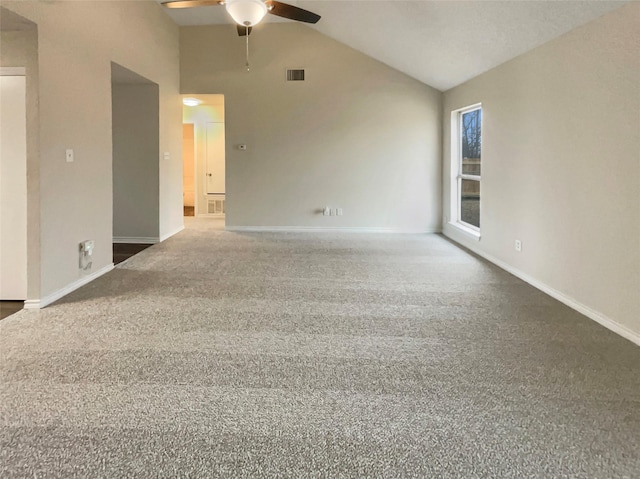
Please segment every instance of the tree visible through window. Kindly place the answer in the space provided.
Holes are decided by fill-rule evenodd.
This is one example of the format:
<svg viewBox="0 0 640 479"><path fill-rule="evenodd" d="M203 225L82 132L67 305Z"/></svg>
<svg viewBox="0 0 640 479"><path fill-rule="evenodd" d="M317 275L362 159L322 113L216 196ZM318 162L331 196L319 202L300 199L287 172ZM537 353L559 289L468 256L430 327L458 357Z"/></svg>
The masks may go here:
<svg viewBox="0 0 640 479"><path fill-rule="evenodd" d="M471 110L461 111L459 120L460 150L458 183L459 215L459 221L478 229L480 228L480 191L482 134L481 130L482 120L482 111L481 106Z"/></svg>
<svg viewBox="0 0 640 479"><path fill-rule="evenodd" d="M481 109L462 114L462 154L464 158L481 158L481 119L482 113Z"/></svg>

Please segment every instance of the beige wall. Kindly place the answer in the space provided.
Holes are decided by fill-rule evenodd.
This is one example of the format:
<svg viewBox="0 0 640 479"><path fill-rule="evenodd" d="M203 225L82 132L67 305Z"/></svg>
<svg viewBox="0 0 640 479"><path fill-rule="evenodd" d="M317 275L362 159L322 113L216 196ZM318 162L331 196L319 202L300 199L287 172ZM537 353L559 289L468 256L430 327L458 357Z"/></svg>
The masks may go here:
<svg viewBox="0 0 640 479"><path fill-rule="evenodd" d="M41 298L51 295L82 278L84 274L78 268L78 242L88 239L95 240L93 272L105 267L112 263L112 187L111 94L110 68L113 61L159 84L160 108L160 152L170 152L170 160L160 160L160 235L164 236L182 226L181 141L181 106L179 96L179 30L155 2L106 1L78 2L22 2L4 1L3 6L33 21L38 26L40 155ZM75 163L65 163L65 148L75 149Z"/></svg>
<svg viewBox="0 0 640 479"><path fill-rule="evenodd" d="M120 84L114 83L112 87L113 195L113 238L120 242L157 242L159 238L159 171L158 84Z"/></svg>
<svg viewBox="0 0 640 479"><path fill-rule="evenodd" d="M449 216L450 112L465 106L483 102L483 150L481 214L481 240L477 242L446 225L445 233L465 245L495 259L580 306L581 310L604 321L611 320L622 327L621 332L640 334L640 110L640 4L634 3L623 7L445 93L444 100L444 214ZM516 239L522 240L522 253L517 253L513 247Z"/></svg>
<svg viewBox="0 0 640 479"><path fill-rule="evenodd" d="M225 94L227 227L271 226L379 228L416 231L439 230L441 225L440 93L435 90L301 24L266 24L255 28L250 38L251 72L245 69L244 39L237 36L232 25L181 28L181 92L190 94L219 93ZM303 83L285 82L286 68L306 68L307 80ZM324 206L343 207L344 217L325 217L318 213ZM247 144L247 151L238 151L238 144Z"/></svg>
<svg viewBox="0 0 640 479"><path fill-rule="evenodd" d="M24 67L26 80L27 151L27 298L34 299L40 298L40 201L39 122L38 89L39 78L38 69L38 38L36 25L27 26L21 22L22 27L27 29L19 31L0 31L0 66L7 67ZM2 14L5 20L12 14L3 9Z"/></svg>

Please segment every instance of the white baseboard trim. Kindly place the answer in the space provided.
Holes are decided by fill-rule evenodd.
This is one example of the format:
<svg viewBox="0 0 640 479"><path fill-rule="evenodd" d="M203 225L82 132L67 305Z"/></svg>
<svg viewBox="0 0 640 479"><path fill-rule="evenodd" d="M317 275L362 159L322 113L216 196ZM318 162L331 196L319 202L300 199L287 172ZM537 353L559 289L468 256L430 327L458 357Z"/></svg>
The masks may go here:
<svg viewBox="0 0 640 479"><path fill-rule="evenodd" d="M119 243L142 244L156 244L164 241L174 235L184 230L184 224L178 228L166 234L159 237L113 237L113 243Z"/></svg>
<svg viewBox="0 0 640 479"><path fill-rule="evenodd" d="M113 237L113 243L120 244L118 243L141 244L156 244L160 242L160 239L157 237Z"/></svg>
<svg viewBox="0 0 640 479"><path fill-rule="evenodd" d="M555 289L502 261L478 249L475 245L471 245L457 241L455 237L445 230L445 235L453 241L460 244L478 255L538 289L610 330L639 346L640 346L640 333L633 331L610 318L567 295Z"/></svg>
<svg viewBox="0 0 640 479"><path fill-rule="evenodd" d="M316 232L320 233L327 232L367 233L386 233L409 234L425 234L440 233L441 229L408 229L394 228L372 227L325 227L303 226L226 226L224 230L234 232Z"/></svg>
<svg viewBox="0 0 640 479"><path fill-rule="evenodd" d="M159 240L161 242L162 242L173 236L178 233L184 230L184 224L182 225L171 232L161 236Z"/></svg>
<svg viewBox="0 0 640 479"><path fill-rule="evenodd" d="M24 67L0 67L0 76L25 76L26 74L26 68Z"/></svg>
<svg viewBox="0 0 640 479"><path fill-rule="evenodd" d="M114 264L112 263L97 271L79 279L59 290L41 299L30 300L26 300L24 304L24 309L40 309L45 307L83 286L114 269Z"/></svg>

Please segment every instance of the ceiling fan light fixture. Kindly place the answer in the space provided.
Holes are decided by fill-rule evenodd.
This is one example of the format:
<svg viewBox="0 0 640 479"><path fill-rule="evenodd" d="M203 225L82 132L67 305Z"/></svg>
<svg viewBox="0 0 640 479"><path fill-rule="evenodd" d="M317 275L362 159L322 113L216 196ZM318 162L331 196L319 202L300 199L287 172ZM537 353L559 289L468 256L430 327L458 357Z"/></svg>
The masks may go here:
<svg viewBox="0 0 640 479"><path fill-rule="evenodd" d="M228 12L236 23L243 26L252 27L261 21L267 13L267 7L263 1L259 0L226 0L225 5Z"/></svg>

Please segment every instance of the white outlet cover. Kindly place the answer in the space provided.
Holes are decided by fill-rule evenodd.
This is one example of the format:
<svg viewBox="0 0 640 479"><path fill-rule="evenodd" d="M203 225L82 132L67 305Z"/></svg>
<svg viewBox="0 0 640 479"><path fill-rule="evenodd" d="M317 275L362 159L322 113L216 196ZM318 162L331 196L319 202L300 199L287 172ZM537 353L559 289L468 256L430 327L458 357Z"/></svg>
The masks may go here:
<svg viewBox="0 0 640 479"><path fill-rule="evenodd" d="M74 160L74 153L73 149L66 149L66 162L73 162Z"/></svg>
<svg viewBox="0 0 640 479"><path fill-rule="evenodd" d="M94 247L94 241L92 240L88 240L81 243L80 244L80 250L90 255Z"/></svg>

